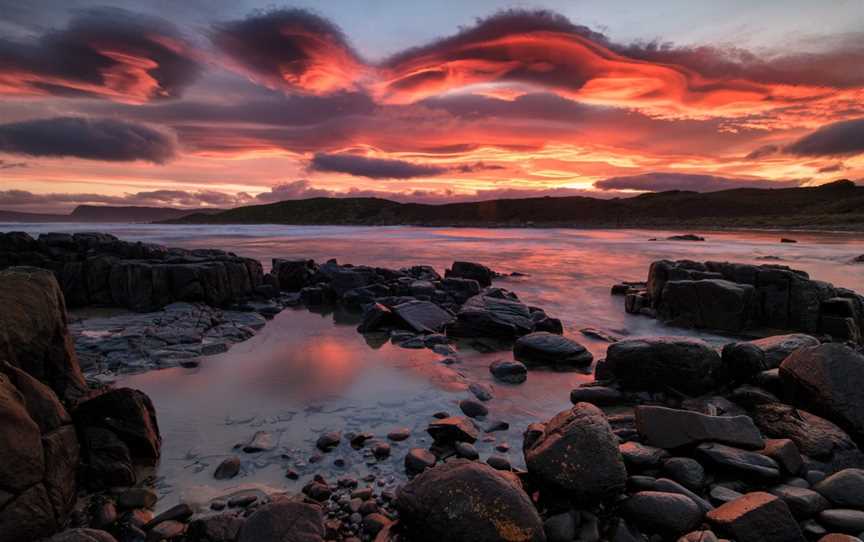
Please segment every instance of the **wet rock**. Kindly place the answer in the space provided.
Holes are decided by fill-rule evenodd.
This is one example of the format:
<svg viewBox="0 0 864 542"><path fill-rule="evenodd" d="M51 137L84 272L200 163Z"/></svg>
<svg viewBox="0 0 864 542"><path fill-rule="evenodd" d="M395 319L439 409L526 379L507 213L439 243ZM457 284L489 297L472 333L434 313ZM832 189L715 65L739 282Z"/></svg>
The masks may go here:
<svg viewBox="0 0 864 542"><path fill-rule="evenodd" d="M321 435L316 442L316 447L323 452L329 452L339 445L341 441L341 433L337 432L329 432Z"/></svg>
<svg viewBox="0 0 864 542"><path fill-rule="evenodd" d="M388 443L384 442L377 442L372 448L372 452L374 457L378 459L384 459L390 456L391 452L391 447Z"/></svg>
<svg viewBox="0 0 864 542"><path fill-rule="evenodd" d="M405 458L405 467L407 472L416 474L434 466L438 460L436 458L432 453L427 450L419 448L411 448Z"/></svg>
<svg viewBox="0 0 864 542"><path fill-rule="evenodd" d="M733 501L743 496L740 492L731 489L720 485L716 485L709 491L709 496L712 503L717 506Z"/></svg>
<svg viewBox="0 0 864 542"><path fill-rule="evenodd" d="M397 495L396 505L408 536L419 542L428 542L444 540L455 542L490 542L504 540L531 542L539 542L545 540L543 525L531 500L514 480L485 465L465 460L454 460L428 470L401 488Z"/></svg>
<svg viewBox="0 0 864 542"><path fill-rule="evenodd" d="M662 304L655 306L661 319L668 324L682 327L739 332L750 327L756 308L756 288L748 284L742 284L709 276L704 276L697 280L671 280L665 283L662 293Z"/></svg>
<svg viewBox="0 0 864 542"><path fill-rule="evenodd" d="M706 477L704 469L700 463L693 459L685 457L673 457L665 461L662 466L662 471L666 476L679 483L691 490L698 491L704 486Z"/></svg>
<svg viewBox="0 0 864 542"><path fill-rule="evenodd" d="M717 468L731 472L738 476L755 478L768 481L779 479L780 475L779 465L774 460L760 454L716 443L703 443L696 447L698 455L713 465Z"/></svg>
<svg viewBox="0 0 864 542"><path fill-rule="evenodd" d="M796 333L795 334L777 335L751 341L749 343L763 352L764 357L765 369L771 369L778 368L784 359L799 348L819 345L820 341L811 335Z"/></svg>
<svg viewBox="0 0 864 542"><path fill-rule="evenodd" d="M478 432L474 426L467 418L457 417L449 417L433 421L427 428L427 432L436 442L441 443L470 442L469 443L477 442Z"/></svg>
<svg viewBox="0 0 864 542"><path fill-rule="evenodd" d="M646 532L659 534L669 537L676 537L691 531L698 526L702 518L702 512L692 500L685 496L673 493L649 491L636 492L622 504L622 513L627 520L637 525Z"/></svg>
<svg viewBox="0 0 864 542"><path fill-rule="evenodd" d="M527 368L522 362L506 360L496 360L489 365L490 372L497 380L508 383L515 384L523 383L527 378Z"/></svg>
<svg viewBox="0 0 864 542"><path fill-rule="evenodd" d="M489 433L500 431L507 431L510 426L508 422L501 420L490 420L484 428L484 432Z"/></svg>
<svg viewBox="0 0 864 542"><path fill-rule="evenodd" d="M489 412L487 407L481 403L473 400L466 399L459 402L459 406L461 411L467 416L471 418L481 418L486 416Z"/></svg>
<svg viewBox="0 0 864 542"><path fill-rule="evenodd" d="M363 333L368 333L383 330L395 325L397 321L396 317L389 308L379 303L371 303L365 308L362 321L357 328L358 332Z"/></svg>
<svg viewBox="0 0 864 542"><path fill-rule="evenodd" d="M395 442L398 442L406 440L410 437L411 433L410 429L404 428L399 428L388 433L387 438Z"/></svg>
<svg viewBox="0 0 864 542"><path fill-rule="evenodd" d="M572 390L570 394L570 401L574 404L581 402L587 402L599 406L611 406L623 404L625 400L623 393L613 388L602 386L592 386L581 386Z"/></svg>
<svg viewBox="0 0 864 542"><path fill-rule="evenodd" d="M218 466L214 473L214 477L218 480L224 480L233 478L239 474L241 463L239 457L233 456L223 460Z"/></svg>
<svg viewBox="0 0 864 542"><path fill-rule="evenodd" d="M550 366L559 369L583 368L591 364L593 356L585 347L577 342L557 334L545 332L535 332L521 337L515 342L513 352L516 359L528 365Z"/></svg>
<svg viewBox="0 0 864 542"><path fill-rule="evenodd" d="M462 458L470 460L476 460L479 458L479 454L474 446L474 445L464 442L457 442L454 447L457 455Z"/></svg>
<svg viewBox="0 0 864 542"><path fill-rule="evenodd" d="M788 438L793 441L802 453L814 457L830 457L836 452L840 452L856 449L856 445L848 435L843 430L833 423L809 412L780 403L770 403L755 406L752 413L754 422L766 436L774 438Z"/></svg>
<svg viewBox="0 0 864 542"><path fill-rule="evenodd" d="M504 456L500 455L492 455L487 458L486 463L491 467L497 470L506 471L512 471L512 466L508 458Z"/></svg>
<svg viewBox="0 0 864 542"><path fill-rule="evenodd" d="M810 409L817 414L821 414L850 431L855 438L864 438L864 356L848 347L837 343L829 343L818 346L799 348L783 361L780 367L780 374L786 391L792 399L791 403L797 406Z"/></svg>
<svg viewBox="0 0 864 542"><path fill-rule="evenodd" d="M453 321L453 315L443 309L434 303L427 301L414 300L394 306L392 309L393 313L410 329L420 333L428 333L442 331L445 325Z"/></svg>
<svg viewBox="0 0 864 542"><path fill-rule="evenodd" d="M719 507L707 514L707 519L718 533L734 539L739 542L804 542L804 537L785 503L776 497L765 492L754 492Z"/></svg>
<svg viewBox="0 0 864 542"><path fill-rule="evenodd" d="M805 519L813 516L830 507L830 503L825 498L815 491L805 488L782 484L771 488L767 491L776 496L785 502L794 516L800 519Z"/></svg>
<svg viewBox="0 0 864 542"><path fill-rule="evenodd" d="M680 235L675 235L667 237L666 240L679 241L705 241L705 238L694 234L678 234Z"/></svg>
<svg viewBox="0 0 864 542"><path fill-rule="evenodd" d="M636 442L626 442L618 446L625 464L629 470L637 469L649 469L659 467L664 460L669 457L669 453L660 448L646 445Z"/></svg>
<svg viewBox="0 0 864 542"><path fill-rule="evenodd" d="M527 467L531 474L549 485L568 491L574 498L587 502L597 501L623 492L626 480L626 470L618 446L618 442L604 414L595 406L588 403L581 403L556 415L541 427L532 425L526 430L523 448Z"/></svg>
<svg viewBox="0 0 864 542"><path fill-rule="evenodd" d="M185 503L181 503L168 509L154 517L152 521L145 526L145 530L166 521L175 521L184 522L190 518L193 515L194 511L191 506Z"/></svg>
<svg viewBox="0 0 864 542"><path fill-rule="evenodd" d="M520 302L481 294L473 297L466 301L457 313L455 321L446 327L448 336L459 337L487 337L516 338L532 332L536 328L529 308Z"/></svg>
<svg viewBox="0 0 864 542"><path fill-rule="evenodd" d="M797 446L791 439L765 439L765 447L759 452L775 460L783 469L785 473L793 475L798 474L801 470L803 466L803 460Z"/></svg>
<svg viewBox="0 0 864 542"><path fill-rule="evenodd" d="M818 542L859 542L862 540L860 538L848 535L833 533L831 534L827 534L819 539ZM864 257L862 257L862 261L864 261Z"/></svg>
<svg viewBox="0 0 864 542"><path fill-rule="evenodd" d="M620 335L595 328L590 327L586 328L583 328L578 331L587 337L611 343L617 342L623 338Z"/></svg>
<svg viewBox="0 0 864 542"><path fill-rule="evenodd" d="M189 538L197 542L234 542L245 519L232 513L222 513L224 514L210 515L195 519L189 524L188 531Z"/></svg>
<svg viewBox="0 0 864 542"><path fill-rule="evenodd" d="M764 442L760 433L750 418L746 416L709 416L694 412L655 406L640 406L635 408L636 428L647 444L663 448L675 448L709 441L729 444L754 449L763 448Z"/></svg>
<svg viewBox="0 0 864 542"><path fill-rule="evenodd" d="M311 279L318 267L313 260L295 260L273 259L272 262L271 274L276 278L280 289L291 292L298 292L304 287L309 285Z"/></svg>
<svg viewBox="0 0 864 542"><path fill-rule="evenodd" d="M814 485L813 489L831 502L835 507L842 508L852 508L864 510L864 470L851 468L842 470L828 477Z"/></svg>
<svg viewBox="0 0 864 542"><path fill-rule="evenodd" d="M445 271L445 277L450 278L470 279L475 281L481 286L490 286L495 274L491 269L481 264L471 262L459 261L455 261L451 268Z"/></svg>
<svg viewBox="0 0 864 542"><path fill-rule="evenodd" d="M271 450L275 448L272 435L268 432L264 431L257 431L243 447L243 451L246 453L258 453Z"/></svg>
<svg viewBox="0 0 864 542"><path fill-rule="evenodd" d="M295 501L283 497L261 507L249 516L239 531L238 542L316 542L323 541L325 532L322 512L319 506Z"/></svg>
<svg viewBox="0 0 864 542"><path fill-rule="evenodd" d="M604 369L609 371L624 386L631 389L664 390L669 388L686 393L697 395L710 391L715 385L722 363L719 355L704 341L683 337L650 337L641 339L628 339L620 341L609 346Z"/></svg>
<svg viewBox="0 0 864 542"><path fill-rule="evenodd" d="M487 401L491 400L494 396L493 390L491 386L487 384L474 382L469 385L469 391L478 399L482 401Z"/></svg>

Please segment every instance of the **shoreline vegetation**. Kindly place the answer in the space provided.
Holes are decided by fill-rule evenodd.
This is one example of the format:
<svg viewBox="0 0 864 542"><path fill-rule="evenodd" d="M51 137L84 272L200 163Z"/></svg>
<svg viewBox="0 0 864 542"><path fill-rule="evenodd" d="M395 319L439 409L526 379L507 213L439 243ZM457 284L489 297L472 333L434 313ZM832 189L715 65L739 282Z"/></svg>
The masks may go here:
<svg viewBox="0 0 864 542"><path fill-rule="evenodd" d="M720 349L693 337L608 337L607 355L600 360L564 331L562 322L495 283L504 276L477 262L455 262L443 275L428 266L391 269L306 260L274 259L271 273L262 273L261 263L218 250L188 251L120 240L107 234L46 234L38 239L15 233L0 237L6 270L0 271L1 334L0 426L0 542L47 540L51 542L277 542L294 541L455 542L686 541L730 539L738 542L852 540L864 530L864 376L864 298L780 266L657 261L646 282L614 285L610 293L625 295L628 310L685 325L740 331L751 325L786 325L786 330L755 341L729 340ZM488 366L496 385L473 382L455 413L430 413L426 430L433 443L411 449L411 430L382 434L329 431L318 434L303 468L284 461L285 478L304 483L300 492L236 491L203 503L182 502L155 515L158 497L150 473L161 457L162 438L152 400L140 391L87 382L71 338L66 306L114 305L141 311L149 328L163 322L174 332L173 345L194 344L216 327L228 325L230 337L264 319L206 313L207 326L178 326L184 318L203 319L190 301L272 315L286 307L348 306L362 313L357 340L384 340L406 348L427 348L443 357L458 358L464 339L495 345L501 357ZM494 438L507 422L487 419L497 386L523 386L537 370L582 371L593 369L595 380L578 385L570 394L571 407L525 427L520 450L500 444L492 455L481 457L476 443ZM367 461L404 464L404 479L324 477L318 469L334 450L349 448ZM243 462L283 453L267 431L259 430L210 472L215 480L238 478ZM514 467L507 455L524 455L526 470ZM173 313L174 319L146 316L154 308ZM764 311L786 303L783 314ZM19 260L51 268L20 267Z"/></svg>

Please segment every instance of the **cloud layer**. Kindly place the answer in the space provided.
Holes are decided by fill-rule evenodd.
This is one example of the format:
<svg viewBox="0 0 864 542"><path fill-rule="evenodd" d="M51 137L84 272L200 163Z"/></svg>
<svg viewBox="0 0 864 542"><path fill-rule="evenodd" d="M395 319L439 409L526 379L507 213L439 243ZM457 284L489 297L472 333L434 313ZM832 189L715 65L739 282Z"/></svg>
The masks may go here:
<svg viewBox="0 0 864 542"><path fill-rule="evenodd" d="M593 186L602 190L626 190L656 192L675 190L685 191L708 192L740 188L764 188L769 187L782 188L799 186L801 182L796 180L776 181L767 181L763 179L752 179L730 178L711 175L667 172L651 172L638 175L613 177L596 182Z"/></svg>

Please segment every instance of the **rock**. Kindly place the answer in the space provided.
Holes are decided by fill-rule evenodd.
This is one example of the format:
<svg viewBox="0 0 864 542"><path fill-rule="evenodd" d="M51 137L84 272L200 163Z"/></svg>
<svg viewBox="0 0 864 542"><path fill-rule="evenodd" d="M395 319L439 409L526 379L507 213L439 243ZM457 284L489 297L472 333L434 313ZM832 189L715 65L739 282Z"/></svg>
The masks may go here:
<svg viewBox="0 0 864 542"><path fill-rule="evenodd" d="M698 491L705 485L705 471L701 464L693 459L685 457L672 457L663 462L662 471L665 475L689 489L694 491Z"/></svg>
<svg viewBox="0 0 864 542"><path fill-rule="evenodd" d="M649 469L659 467L664 460L669 457L669 453L660 448L646 445L636 442L625 442L619 446L619 450L626 465L629 471L635 469Z"/></svg>
<svg viewBox="0 0 864 542"><path fill-rule="evenodd" d="M531 500L514 480L483 464L460 459L448 462L428 470L401 488L397 493L396 506L400 516L400 522L413 541L428 542L446 540L454 542L490 542L504 540L516 542L540 542L545 540L543 525Z"/></svg>
<svg viewBox="0 0 864 542"><path fill-rule="evenodd" d="M316 442L316 447L323 452L327 452L331 451L341 443L341 433L337 432L329 432L321 435Z"/></svg>
<svg viewBox="0 0 864 542"><path fill-rule="evenodd" d="M722 360L728 374L731 379L736 382L749 382L759 373L768 369L766 365L764 352L757 346L748 342L727 343L722 350Z"/></svg>
<svg viewBox="0 0 864 542"><path fill-rule="evenodd" d="M804 537L785 503L776 497L765 492L754 492L719 507L707 514L708 521L718 533L734 539L738 542L804 542Z"/></svg>
<svg viewBox="0 0 864 542"><path fill-rule="evenodd" d="M58 284L52 273L43 269L17 267L0 272L0 306L4 307L0 314L0 329L4 330L0 337L0 360L19 368L50 388L64 401L75 401L84 396L87 390L67 328L66 305Z"/></svg>
<svg viewBox="0 0 864 542"><path fill-rule="evenodd" d="M410 429L406 428L399 428L388 433L387 438L395 442L398 442L406 440L410 437L411 433Z"/></svg>
<svg viewBox="0 0 864 542"><path fill-rule="evenodd" d="M513 351L515 359L529 365L550 366L558 369L583 368L590 365L593 360L593 355L582 345L577 342L557 334L545 332L535 332L521 337L515 342Z"/></svg>
<svg viewBox="0 0 864 542"><path fill-rule="evenodd" d="M205 516L196 519L191 522L188 529L189 537L193 540L203 542L233 542L237 539L237 535L245 520L245 519L232 513L224 513L215 515Z"/></svg>
<svg viewBox="0 0 864 542"><path fill-rule="evenodd" d="M512 466L509 460L505 456L497 455L492 455L487 458L486 463L491 467L497 470L506 471L512 471Z"/></svg>
<svg viewBox="0 0 864 542"><path fill-rule="evenodd" d="M641 339L626 339L610 345L607 351L605 367L624 386L631 389L660 390L672 389L691 394L698 395L709 391L716 385L718 373L722 364L720 357L705 341L683 337L650 337Z"/></svg>
<svg viewBox="0 0 864 542"><path fill-rule="evenodd" d="M128 447L132 460L143 465L155 465L160 457L161 447L161 438L154 408L149 396L140 391L128 388L117 388L81 403L73 413L73 417L78 428L93 427L102 428L113 433Z"/></svg>
<svg viewBox="0 0 864 542"><path fill-rule="evenodd" d="M620 335L603 330L591 327L587 327L579 330L584 336L610 343L617 342L623 338Z"/></svg>
<svg viewBox="0 0 864 542"><path fill-rule="evenodd" d="M809 456L820 458L830 457L836 452L856 449L855 443L844 431L834 424L811 413L780 403L769 403L755 406L752 413L754 422L766 436L776 438L783 438L787 437L794 442L801 452Z"/></svg>
<svg viewBox="0 0 864 542"><path fill-rule="evenodd" d="M527 367L519 361L497 360L491 363L489 368L491 373L497 380L508 383L515 384L523 383L527 378Z"/></svg>
<svg viewBox="0 0 864 542"><path fill-rule="evenodd" d="M702 443L696 449L698 454L717 468L729 471L738 476L754 478L764 480L777 480L780 476L779 465L772 459L757 453L715 443Z"/></svg>
<svg viewBox="0 0 864 542"><path fill-rule="evenodd" d="M793 404L825 416L846 429L857 439L864 439L864 356L848 347L837 343L829 343L818 346L799 348L783 361L780 367L780 375L785 389Z"/></svg>
<svg viewBox="0 0 864 542"><path fill-rule="evenodd" d="M437 460L433 454L427 450L419 448L411 448L405 458L405 467L407 472L414 474L422 472L428 468L432 467L436 464Z"/></svg>
<svg viewBox="0 0 864 542"><path fill-rule="evenodd" d="M479 454L474 446L471 444L463 442L457 442L454 447L457 455L462 458L470 460L476 460L479 458Z"/></svg>
<svg viewBox="0 0 864 542"><path fill-rule="evenodd" d="M427 428L427 432L436 442L441 443L469 442L470 443L476 442L478 435L478 431L467 418L457 417L449 417L431 422Z"/></svg>
<svg viewBox="0 0 864 542"><path fill-rule="evenodd" d="M45 540L45 542L116 542L115 538L106 531L86 528L75 528L66 530L51 537Z"/></svg>
<svg viewBox="0 0 864 542"><path fill-rule="evenodd" d="M743 496L742 494L729 488L720 485L716 485L710 489L709 495L711 502L717 506L733 501Z"/></svg>
<svg viewBox="0 0 864 542"><path fill-rule="evenodd" d="M455 261L451 268L445 271L445 277L450 278L458 278L475 280L481 286L490 286L495 274L491 269L481 264L471 262Z"/></svg>
<svg viewBox="0 0 864 542"><path fill-rule="evenodd" d="M455 321L446 327L447 335L455 337L487 337L513 339L532 332L536 328L529 308L520 302L481 294L468 299L458 312Z"/></svg>
<svg viewBox="0 0 864 542"><path fill-rule="evenodd" d="M738 332L750 328L757 302L756 290L752 285L740 284L718 278L702 278L698 280L671 280L666 282L661 294L663 303L657 307L660 318L668 324L683 327Z"/></svg>
<svg viewBox="0 0 864 542"><path fill-rule="evenodd" d="M634 494L623 502L621 511L625 518L647 532L659 534L673 538L691 531L698 526L702 518L702 512L692 500L685 496L673 493L649 491L642 491Z"/></svg>
<svg viewBox="0 0 864 542"><path fill-rule="evenodd" d="M170 540L178 538L186 532L186 525L182 522L171 520L161 522L156 525L149 531L147 536L149 541L160 542L164 540Z"/></svg>
<svg viewBox="0 0 864 542"><path fill-rule="evenodd" d="M410 329L420 333L429 333L442 331L445 325L453 321L453 315L431 302L425 301L414 300L394 306L392 309L393 313Z"/></svg>
<svg viewBox="0 0 864 542"><path fill-rule="evenodd" d="M700 509L704 513L706 513L714 508L710 503L692 491L677 482L674 481L667 478L658 478L653 485L653 490L656 491L668 493L673 493L683 495L691 499Z"/></svg>
<svg viewBox="0 0 864 542"><path fill-rule="evenodd" d="M572 512L565 512L551 516L544 521L543 526L547 542L572 542L576 537L577 531L576 529L577 525Z"/></svg>
<svg viewBox="0 0 864 542"><path fill-rule="evenodd" d="M848 509L830 509L820 513L818 517L819 521L833 531L837 531L852 534L858 534L864 532L864 511Z"/></svg>
<svg viewBox="0 0 864 542"><path fill-rule="evenodd" d="M291 292L299 292L303 287L308 286L312 277L317 269L317 266L313 260L295 260L273 259L271 273L276 279L280 289Z"/></svg>
<svg viewBox="0 0 864 542"><path fill-rule="evenodd" d="M157 501L158 497L155 492L147 488L140 487L127 489L117 497L117 506L122 509L126 509L153 508Z"/></svg>
<svg viewBox="0 0 864 542"><path fill-rule="evenodd" d="M694 234L682 234L670 236L666 238L667 240L678 241L705 241L705 238Z"/></svg>
<svg viewBox="0 0 864 542"><path fill-rule="evenodd" d="M864 510L864 470L855 468L851 468L842 470L813 485L813 490L817 492L830 501L835 507L842 508L851 508Z"/></svg>
<svg viewBox="0 0 864 542"><path fill-rule="evenodd" d="M748 343L760 349L764 355L765 369L771 369L778 368L784 359L799 348L819 345L821 341L810 335L797 333L795 334L777 335L751 341Z"/></svg>
<svg viewBox="0 0 864 542"><path fill-rule="evenodd" d="M853 536L834 533L828 534L820 538L817 542L861 542L861 539ZM862 261L864 261L864 257L862 257Z"/></svg>
<svg viewBox="0 0 864 542"><path fill-rule="evenodd" d="M469 385L469 391L478 399L482 401L487 401L491 400L494 396L493 390L491 386L487 384L474 382Z"/></svg>
<svg viewBox="0 0 864 542"><path fill-rule="evenodd" d="M275 444L273 441L272 434L265 431L256 431L246 444L243 445L243 451L246 453L258 453L271 450L275 448Z"/></svg>
<svg viewBox="0 0 864 542"><path fill-rule="evenodd" d="M830 503L825 498L815 491L805 488L788 485L780 485L769 488L768 492L778 497L785 502L794 516L799 519L805 519L813 516L830 507Z"/></svg>
<svg viewBox="0 0 864 542"><path fill-rule="evenodd" d="M362 321L357 330L361 333L368 333L382 330L390 327L396 325L397 318L389 308L379 303L371 303L365 308Z"/></svg>
<svg viewBox="0 0 864 542"><path fill-rule="evenodd" d="M218 480L224 480L233 478L239 474L241 463L239 457L233 456L225 459L220 463L214 473L214 477Z"/></svg>
<svg viewBox="0 0 864 542"><path fill-rule="evenodd" d="M363 519L363 530L371 535L376 535L391 523L393 522L381 513L373 513L366 515Z"/></svg>
<svg viewBox="0 0 864 542"><path fill-rule="evenodd" d="M798 474L801 470L804 463L798 448L792 440L788 439L766 439L764 448L759 452L775 460L783 469L785 473L792 475Z"/></svg>
<svg viewBox="0 0 864 542"><path fill-rule="evenodd" d="M453 277L449 277L444 279L441 283L441 289L453 296L457 303L461 304L471 297L479 294L481 290L480 285L476 280Z"/></svg>
<svg viewBox="0 0 864 542"><path fill-rule="evenodd" d="M574 404L581 402L587 402L599 406L613 406L622 404L625 400L624 395L619 391L613 388L602 386L595 386L581 386L572 390L570 394L570 401Z"/></svg>
<svg viewBox="0 0 864 542"><path fill-rule="evenodd" d="M764 442L760 433L750 418L746 416L709 416L699 413L656 406L638 406L635 410L637 430L647 444L667 449L712 441L753 449L763 448Z"/></svg>
<svg viewBox="0 0 864 542"><path fill-rule="evenodd" d="M281 498L259 508L250 515L239 531L238 542L318 542L323 541L325 533L323 515L319 506L296 501L286 498Z"/></svg>
<svg viewBox="0 0 864 542"><path fill-rule="evenodd" d="M391 452L391 447L389 443L383 442L376 442L372 448L372 452L374 457L378 459L384 459L390 456Z"/></svg>
<svg viewBox="0 0 864 542"><path fill-rule="evenodd" d="M149 523L144 527L147 529L166 521L177 521L184 522L190 518L193 515L194 511L191 506L185 503L180 503L159 514Z"/></svg>
<svg viewBox="0 0 864 542"><path fill-rule="evenodd" d="M489 412L487 407L481 403L473 400L466 399L459 402L459 406L461 411L467 416L471 418L481 418L486 416Z"/></svg>
<svg viewBox="0 0 864 542"><path fill-rule="evenodd" d="M540 433L539 427L530 426L526 432L523 448L528 471L543 482L567 491L573 498L586 502L593 502L617 495L623 491L626 481L626 471L616 438L603 412L595 406L588 403L579 403L569 410L562 411L547 422Z"/></svg>
<svg viewBox="0 0 864 542"><path fill-rule="evenodd" d="M693 531L679 538L677 542L718 542L716 535L711 531Z"/></svg>

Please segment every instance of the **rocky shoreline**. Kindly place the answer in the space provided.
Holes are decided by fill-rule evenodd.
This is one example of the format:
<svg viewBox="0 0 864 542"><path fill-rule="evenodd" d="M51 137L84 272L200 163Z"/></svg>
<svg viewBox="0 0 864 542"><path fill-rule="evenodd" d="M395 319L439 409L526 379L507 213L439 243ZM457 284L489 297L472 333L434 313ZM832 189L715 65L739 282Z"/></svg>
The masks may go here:
<svg viewBox="0 0 864 542"><path fill-rule="evenodd" d="M512 352L489 366L500 386L519 385L538 367L561 371L590 371L594 358L581 344L564 336L561 322L492 283L501 276L481 264L457 261L443 276L424 265L401 270L277 259L263 283L271 287L224 310L188 303L168 304L158 310L67 324L63 293L51 272L21 267L0 272L0 298L9 312L0 316L3 362L0 390L0 457L0 542L49 539L53 542L133 541L242 542L341 540L407 541L711 541L852 541L864 531L864 394L864 357L855 336L795 333L727 343L720 349L687 337L606 338L613 344L594 368L595 380L571 391L572 408L525 428L522 446L526 470L513 469L505 445L482 461L474 445L496 431L486 414L495 392L477 383L459 404L460 414L436 413L427 424L432 446L407 450L398 446L410 434L322 433L316 442L318 461L346 446L373 463L403 453L407 481L369 476L362 479L314 477L298 495L245 491L212 500L202 509L183 503L154 516L156 497L149 472L160 457L161 438L153 406L142 392L86 384L79 358L90 375L192 363L249 336L260 323L286 306L300 304L312 309L337 304L363 313L358 330L368 341L389 340L406 348L426 348L458 358L455 343ZM216 479L237 477L244 458L279 452L269 435L259 431L212 471ZM629 296L644 296L637 283L615 288ZM299 475L289 466L284 475L290 479ZM722 279L686 276L689 281Z"/></svg>

